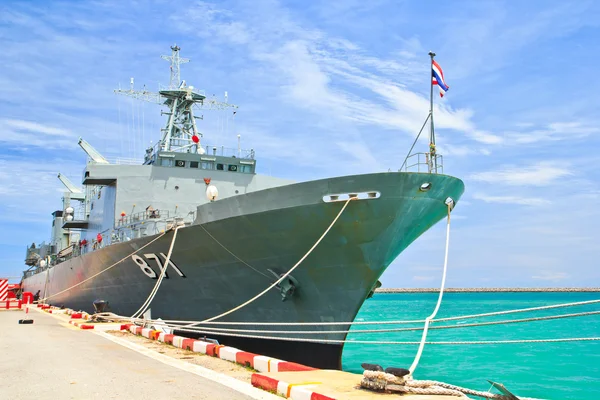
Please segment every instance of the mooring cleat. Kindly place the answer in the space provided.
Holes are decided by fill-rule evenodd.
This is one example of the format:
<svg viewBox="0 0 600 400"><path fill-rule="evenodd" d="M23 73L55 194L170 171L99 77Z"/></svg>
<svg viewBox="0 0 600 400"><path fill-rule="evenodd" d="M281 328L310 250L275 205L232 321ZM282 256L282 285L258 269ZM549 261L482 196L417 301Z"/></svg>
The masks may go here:
<svg viewBox="0 0 600 400"><path fill-rule="evenodd" d="M361 366L364 370L373 371L383 371L383 368L379 365L378 364L362 363Z"/></svg>
<svg viewBox="0 0 600 400"><path fill-rule="evenodd" d="M411 373L409 370L404 368L389 367L385 369L385 372L395 376L398 377L403 377Z"/></svg>
<svg viewBox="0 0 600 400"><path fill-rule="evenodd" d="M519 397L518 397L506 389L504 385L500 383L496 383L492 381L488 380L487 380L492 386L503 394L509 400L520 400Z"/></svg>

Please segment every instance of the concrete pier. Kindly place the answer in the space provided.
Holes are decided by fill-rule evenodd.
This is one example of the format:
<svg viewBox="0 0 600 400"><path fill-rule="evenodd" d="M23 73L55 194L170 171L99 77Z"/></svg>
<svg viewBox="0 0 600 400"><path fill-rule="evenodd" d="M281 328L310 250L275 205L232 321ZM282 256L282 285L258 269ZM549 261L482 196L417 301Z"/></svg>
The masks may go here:
<svg viewBox="0 0 600 400"><path fill-rule="evenodd" d="M0 399L20 400L93 399L148 399L152 398L169 399L226 399L244 400L256 398L273 399L278 398L247 383L239 382L248 386L249 394L244 394L216 382L166 364L110 341L94 333L79 329L52 315L31 310L28 316L34 320L33 325L20 325L17 320L25 318L25 311L0 311ZM256 392L262 393L257 397Z"/></svg>
<svg viewBox="0 0 600 400"><path fill-rule="evenodd" d="M0 399L84 399L137 398L200 399L244 399L275 400L283 397L293 400L366 400L380 398L397 398L399 394L374 392L359 388L362 375L332 370L319 370L302 365L251 353L231 347L186 338L129 324L92 322L87 315L71 310L47 306L28 305L33 324L18 324L18 320L25 317L25 311L0 312L0 330L2 334L0 344L0 377ZM403 395L405 400L446 400L454 397L438 395Z"/></svg>

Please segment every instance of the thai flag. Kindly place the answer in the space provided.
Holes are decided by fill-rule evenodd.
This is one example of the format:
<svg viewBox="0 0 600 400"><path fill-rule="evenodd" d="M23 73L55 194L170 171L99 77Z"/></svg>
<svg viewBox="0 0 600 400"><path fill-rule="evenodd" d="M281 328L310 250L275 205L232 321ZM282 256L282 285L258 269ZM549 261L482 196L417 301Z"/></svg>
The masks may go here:
<svg viewBox="0 0 600 400"><path fill-rule="evenodd" d="M438 85L440 89L440 97L443 97L445 93L449 88L449 87L445 82L443 73L442 69L438 63L433 59L432 66L432 85Z"/></svg>

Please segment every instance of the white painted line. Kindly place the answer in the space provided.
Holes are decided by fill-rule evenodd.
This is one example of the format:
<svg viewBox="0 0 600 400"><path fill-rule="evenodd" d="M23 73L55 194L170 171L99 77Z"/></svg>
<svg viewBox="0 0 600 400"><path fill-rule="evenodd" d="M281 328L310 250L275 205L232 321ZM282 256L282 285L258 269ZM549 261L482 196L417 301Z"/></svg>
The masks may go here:
<svg viewBox="0 0 600 400"><path fill-rule="evenodd" d="M254 387L250 384L243 382L231 377L194 364L172 358L139 345L103 332L94 330L93 333L101 336L113 342L121 345L146 356L166 364L197 375L215 382L255 399L260 400L281 400L281 397L277 396Z"/></svg>

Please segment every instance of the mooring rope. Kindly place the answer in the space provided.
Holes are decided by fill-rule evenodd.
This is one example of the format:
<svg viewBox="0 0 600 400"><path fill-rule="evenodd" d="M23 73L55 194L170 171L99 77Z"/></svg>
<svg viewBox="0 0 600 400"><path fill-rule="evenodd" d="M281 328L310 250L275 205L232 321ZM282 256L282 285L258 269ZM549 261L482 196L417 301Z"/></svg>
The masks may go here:
<svg viewBox="0 0 600 400"><path fill-rule="evenodd" d="M162 320L152 320L164 327L183 332L207 334L212 335L218 334L224 336L258 339L277 340L300 342L329 343L339 344L348 343L360 344L387 345L420 345L422 341L380 341L362 340L322 339L287 337L260 335L254 335L240 334L232 332L218 332L206 330L200 328L183 326L166 323ZM595 337L581 338L538 339L510 340L484 341L451 341L425 342L425 344L440 345L468 345L497 344L539 343L565 342L586 341L599 341L600 337ZM147 323L150 321L141 319L133 322Z"/></svg>
<svg viewBox="0 0 600 400"><path fill-rule="evenodd" d="M68 291L83 284L88 281L111 269L133 255L142 250L162 237L167 232L164 232L149 242L133 252L108 267L78 283L73 285L66 289L44 298L39 301L44 303L46 300Z"/></svg>
<svg viewBox="0 0 600 400"><path fill-rule="evenodd" d="M421 340L417 353L409 370L412 374L417 367L423 351L428 332L430 322L436 316L441 304L444 292L445 284L447 273L449 243L450 233L451 211L453 202L447 203L447 221L446 238L445 253L443 271L439 294L437 303L431 315L426 318Z"/></svg>
<svg viewBox="0 0 600 400"><path fill-rule="evenodd" d="M220 332L258 333L277 334L314 334L318 335L337 334L350 333L354 334L377 333L386 333L410 331L419 331L424 329L424 327L398 328L380 329L333 330L279 330L257 329L237 329L203 326L197 328L205 330L212 331L216 334ZM556 315L540 317L536 317L520 319L504 320L476 323L456 325L448 325L436 326L432 325L428 328L432 330L453 329L462 328L484 326L520 323L550 320L556 319L580 317L600 314L600 310L587 312ZM172 326L180 326L173 323Z"/></svg>
<svg viewBox="0 0 600 400"><path fill-rule="evenodd" d="M190 324L230 325L273 326L324 326L347 325L395 325L425 323L424 319L418 320L403 320L381 321L361 321L339 322L322 322L318 321L312 322L245 322L212 321L182 320L166 320L160 321L187 325ZM520 313L537 311L594 304L600 303L600 299L596 300L591 300L535 307L477 314L442 318L432 320L431 322L441 322L503 315L514 313Z"/></svg>
<svg viewBox="0 0 600 400"><path fill-rule="evenodd" d="M187 327L192 327L201 323L206 323L230 314L246 306L262 296L276 286L294 271L312 252L327 234L337 221L353 198L348 198L339 212L328 227L314 244L299 261L276 281L264 290L252 298L241 304L223 313L200 322L187 325Z"/></svg>
<svg viewBox="0 0 600 400"><path fill-rule="evenodd" d="M136 318L144 314L153 300L160 287L163 280L166 275L166 271L169 265L172 253L176 239L178 231L181 228L185 226L183 225L177 226L174 230L173 236L166 259L160 275L154 287L149 295L145 301L142 305L132 316L132 318Z"/></svg>
<svg viewBox="0 0 600 400"><path fill-rule="evenodd" d="M416 380L409 374L400 377L381 371L364 370L360 386L364 388L379 392L387 391L386 392L415 394L422 395L436 395L455 396L466 399L469 399L468 395L496 400L510 400L516 397L506 395L474 390L438 381L426 380ZM538 399L526 398L519 395L519 399L526 400L536 400Z"/></svg>

